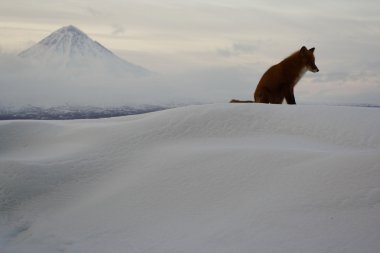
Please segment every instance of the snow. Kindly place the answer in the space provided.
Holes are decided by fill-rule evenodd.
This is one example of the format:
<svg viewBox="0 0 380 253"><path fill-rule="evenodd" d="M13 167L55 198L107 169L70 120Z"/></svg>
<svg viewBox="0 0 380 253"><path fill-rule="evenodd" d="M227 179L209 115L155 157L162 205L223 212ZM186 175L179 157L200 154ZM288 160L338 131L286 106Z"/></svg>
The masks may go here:
<svg viewBox="0 0 380 253"><path fill-rule="evenodd" d="M215 104L179 108L139 115L107 119L64 121L0 121L0 252L10 253L79 252L261 252L346 252L380 252L380 124L379 109L337 106L311 106Z"/></svg>

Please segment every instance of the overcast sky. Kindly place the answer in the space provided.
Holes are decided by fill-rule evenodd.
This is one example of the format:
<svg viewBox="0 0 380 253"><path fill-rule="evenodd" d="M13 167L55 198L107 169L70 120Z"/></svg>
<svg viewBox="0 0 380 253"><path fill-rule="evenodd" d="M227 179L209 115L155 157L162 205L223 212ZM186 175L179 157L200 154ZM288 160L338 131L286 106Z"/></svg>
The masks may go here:
<svg viewBox="0 0 380 253"><path fill-rule="evenodd" d="M380 1L376 0L351 1L347 0L324 1L238 0L58 0L5 0L0 2L0 51L3 55L15 54L32 45L61 27L71 24L76 26L93 38L123 58L163 75L174 76L171 80L177 80L176 88L180 89L195 82L205 84L201 92L207 92L210 87L210 101L222 101L230 95L248 99L255 88L259 78L265 70L302 46L315 47L316 63L320 70L317 74L307 73L296 88L296 99L306 102L339 103L380 103ZM188 80L181 82L181 75ZM217 94L221 92L212 100L213 93Z"/></svg>

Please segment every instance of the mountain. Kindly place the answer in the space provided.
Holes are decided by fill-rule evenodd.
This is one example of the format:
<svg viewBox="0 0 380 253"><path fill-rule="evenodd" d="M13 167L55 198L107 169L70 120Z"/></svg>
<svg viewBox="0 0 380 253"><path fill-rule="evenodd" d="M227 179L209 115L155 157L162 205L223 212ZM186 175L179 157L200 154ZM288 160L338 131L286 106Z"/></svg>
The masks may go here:
<svg viewBox="0 0 380 253"><path fill-rule="evenodd" d="M147 75L150 72L144 68L126 61L122 59L103 46L98 42L93 40L83 32L74 26L70 25L61 28L51 34L33 46L21 52L19 56L23 58L28 59L34 62L40 63L46 66L50 66L54 68L84 71L102 70L113 73L124 73L139 76Z"/></svg>

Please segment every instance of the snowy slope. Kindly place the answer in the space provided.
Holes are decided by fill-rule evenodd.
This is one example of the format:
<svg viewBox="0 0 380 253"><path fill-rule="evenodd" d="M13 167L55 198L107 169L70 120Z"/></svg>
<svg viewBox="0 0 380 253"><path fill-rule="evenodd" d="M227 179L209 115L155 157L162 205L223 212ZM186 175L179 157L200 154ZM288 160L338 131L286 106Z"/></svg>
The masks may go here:
<svg viewBox="0 0 380 253"><path fill-rule="evenodd" d="M131 73L135 75L145 75L149 73L149 71L141 67L128 62L120 58L99 43L93 40L83 32L71 25L60 28L30 48L20 53L19 56L50 67L73 70L78 68L84 71L88 70L89 71L94 69L110 71L112 73L122 72Z"/></svg>
<svg viewBox="0 0 380 253"><path fill-rule="evenodd" d="M367 253L380 252L380 109L327 106L243 105L219 104L179 108L158 112L112 119L68 121L0 121L0 252L10 253L79 252L208 252L267 252L318 253L322 252Z"/></svg>

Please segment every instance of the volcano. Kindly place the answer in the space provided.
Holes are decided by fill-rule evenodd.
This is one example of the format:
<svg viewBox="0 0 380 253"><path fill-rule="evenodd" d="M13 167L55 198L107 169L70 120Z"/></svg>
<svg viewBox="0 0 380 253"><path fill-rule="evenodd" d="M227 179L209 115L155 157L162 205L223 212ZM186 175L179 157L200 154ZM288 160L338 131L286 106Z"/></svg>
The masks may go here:
<svg viewBox="0 0 380 253"><path fill-rule="evenodd" d="M127 74L135 76L144 76L150 73L147 69L129 62L119 57L98 42L93 40L86 34L73 25L68 25L57 30L31 47L19 53L19 56L25 59L57 69L64 70L76 70L77 72L100 71L104 71L113 74Z"/></svg>

